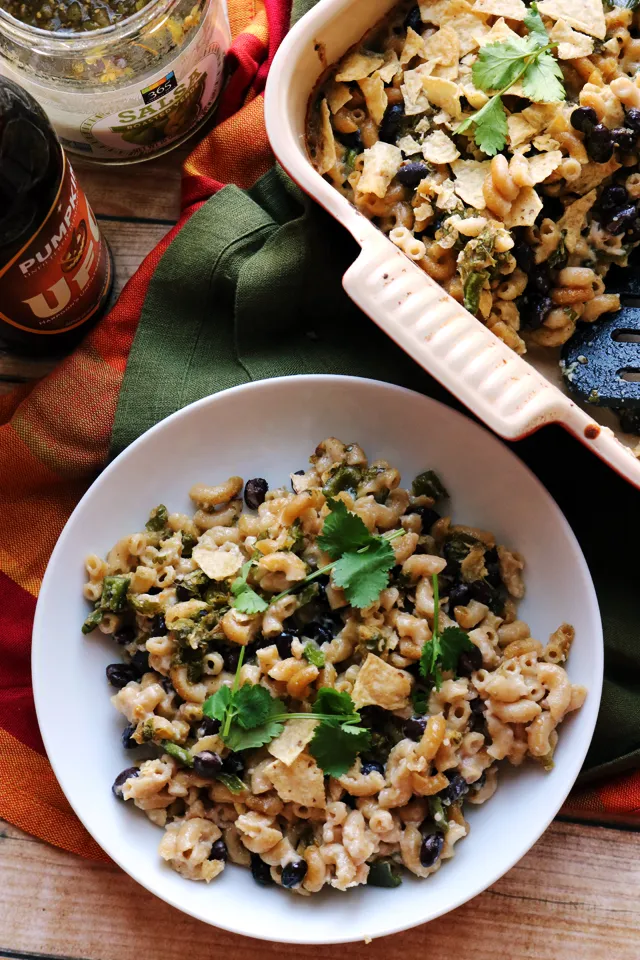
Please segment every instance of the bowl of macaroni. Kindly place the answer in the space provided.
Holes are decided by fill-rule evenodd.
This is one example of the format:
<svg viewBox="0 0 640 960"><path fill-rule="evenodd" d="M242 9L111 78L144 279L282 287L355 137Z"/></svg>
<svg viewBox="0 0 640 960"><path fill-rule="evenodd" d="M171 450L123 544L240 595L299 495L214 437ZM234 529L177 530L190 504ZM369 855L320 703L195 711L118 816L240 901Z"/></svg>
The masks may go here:
<svg viewBox="0 0 640 960"><path fill-rule="evenodd" d="M518 459L482 428L435 401L391 385L348 377L304 376L252 383L191 404L147 432L106 469L74 511L53 553L42 587L34 625L33 676L38 717L49 758L74 811L105 851L136 880L181 911L234 932L281 942L332 943L381 936L433 919L485 889L523 856L555 815L579 772L595 725L602 681L602 634L593 584L572 532L551 498ZM258 411L265 409L278 429L268 444Z"/></svg>

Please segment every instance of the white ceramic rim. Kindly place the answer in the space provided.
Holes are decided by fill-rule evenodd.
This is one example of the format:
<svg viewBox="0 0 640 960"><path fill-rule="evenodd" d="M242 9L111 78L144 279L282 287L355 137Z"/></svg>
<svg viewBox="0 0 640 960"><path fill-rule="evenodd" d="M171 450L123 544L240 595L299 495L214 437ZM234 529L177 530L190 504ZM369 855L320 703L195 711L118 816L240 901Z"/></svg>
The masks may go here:
<svg viewBox="0 0 640 960"><path fill-rule="evenodd" d="M64 548L72 520L95 488L107 483L123 459L146 442L147 438L165 428L168 423L188 418L193 409L215 404L217 399L244 392L259 391L265 383L274 384L298 380L325 386L335 383L362 382L391 392L425 400L439 408L443 408L455 419L467 422L469 418L436 400L403 387L372 379L328 374L316 374L274 378L244 384L210 395L183 408L156 424L139 437L106 467L80 500L66 523L53 551L42 582L34 619L31 663L34 700L40 730L50 764L67 799L79 820L108 856L128 875L151 893L181 912L228 932L270 942L319 945L362 941L362 936L342 938L331 936L309 940L283 936L276 941L269 937L250 934L234 923L214 922L159 892L144 879L144 867L125 865L120 858L112 854L108 840L99 840L74 803L73 794L55 759L49 752L46 724L42 723L47 699L45 688L50 678L39 670L38 651L46 641L45 605L51 571ZM475 891L456 898L445 908L436 911L426 919L420 918L413 922L391 925L382 933L374 935L376 940L423 924L452 911L486 890L509 871L534 845L555 817L574 784L581 768L593 735L601 695L603 671L603 639L601 619L595 590L587 564L575 535L556 502L531 470L493 434L478 424L473 424L483 435L486 443L500 448L524 470L546 499L558 525L575 548L576 562L589 587L589 617L593 622L596 639L596 675L601 679L596 688L590 686L588 701L594 718L589 729L584 731L583 748L572 755L570 763L565 761L567 787L559 802L524 849L518 848L505 867L487 874Z"/></svg>

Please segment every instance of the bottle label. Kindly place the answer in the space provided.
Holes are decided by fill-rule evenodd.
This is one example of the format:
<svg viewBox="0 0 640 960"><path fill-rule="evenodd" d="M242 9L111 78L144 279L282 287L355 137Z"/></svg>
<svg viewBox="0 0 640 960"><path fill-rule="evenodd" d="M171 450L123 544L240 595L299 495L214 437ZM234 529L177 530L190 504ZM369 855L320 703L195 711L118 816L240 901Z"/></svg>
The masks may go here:
<svg viewBox="0 0 640 960"><path fill-rule="evenodd" d="M0 270L0 319L12 326L31 333L52 335L70 330L86 322L102 305L111 281L111 262L106 242L102 239L98 226L84 194L78 185L73 171L63 154L63 171L58 192L50 210L39 228L14 258Z"/></svg>

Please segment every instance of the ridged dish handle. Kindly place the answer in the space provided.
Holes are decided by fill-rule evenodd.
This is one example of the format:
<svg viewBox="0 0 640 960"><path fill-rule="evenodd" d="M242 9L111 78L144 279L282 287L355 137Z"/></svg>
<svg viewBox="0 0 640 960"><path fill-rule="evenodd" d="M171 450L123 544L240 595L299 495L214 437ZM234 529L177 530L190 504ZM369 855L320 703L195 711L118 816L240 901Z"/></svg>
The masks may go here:
<svg viewBox="0 0 640 960"><path fill-rule="evenodd" d="M640 462L608 429L597 424L568 397L548 381L465 310L434 280L413 263L368 221L360 217L351 226L363 250L344 275L343 285L350 298L417 362L464 403L492 429L506 439L518 439L551 422L561 423L636 486L640 486Z"/></svg>

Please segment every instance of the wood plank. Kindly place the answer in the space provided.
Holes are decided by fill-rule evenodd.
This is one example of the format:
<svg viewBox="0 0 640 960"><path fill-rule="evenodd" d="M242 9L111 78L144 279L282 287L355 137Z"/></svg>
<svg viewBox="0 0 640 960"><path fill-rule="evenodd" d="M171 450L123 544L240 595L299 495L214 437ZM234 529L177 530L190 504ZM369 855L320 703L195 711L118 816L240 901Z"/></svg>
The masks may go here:
<svg viewBox="0 0 640 960"><path fill-rule="evenodd" d="M122 288L144 258L170 229L170 225L141 222L123 222L106 219L100 219L100 225L110 244L114 260L115 274L114 289L111 302L114 302ZM15 384L43 376L55 365L55 361L22 357L0 348L0 392L9 392Z"/></svg>
<svg viewBox="0 0 640 960"><path fill-rule="evenodd" d="M73 166L96 214L111 217L124 217L167 220L173 222L177 220L180 212L180 191L181 165L190 149L182 148L157 159L129 166L100 166L88 163L80 158L72 160Z"/></svg>
<svg viewBox="0 0 640 960"><path fill-rule="evenodd" d="M355 944L348 948L351 960L397 960L428 954L430 960L493 960L497 957L514 960L636 960L640 954L640 834L606 828L555 822L528 855L490 890L443 919L371 945ZM253 960L256 954L278 960L337 960L344 948L326 946L298 947L253 942L221 931L184 916L144 891L115 867L84 861L28 838L13 828L6 828L0 840L0 956L29 953L104 960L183 960L184 956L234 955L234 960Z"/></svg>

